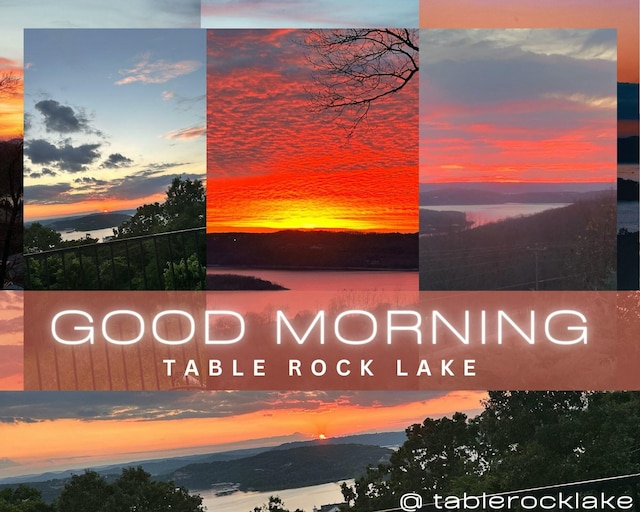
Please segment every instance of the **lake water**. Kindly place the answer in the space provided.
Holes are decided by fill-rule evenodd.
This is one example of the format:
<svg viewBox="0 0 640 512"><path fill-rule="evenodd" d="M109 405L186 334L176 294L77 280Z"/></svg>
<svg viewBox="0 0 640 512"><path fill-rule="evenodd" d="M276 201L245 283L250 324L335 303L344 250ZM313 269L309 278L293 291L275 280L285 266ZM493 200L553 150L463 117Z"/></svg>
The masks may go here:
<svg viewBox="0 0 640 512"><path fill-rule="evenodd" d="M366 271L300 270L288 270L254 269L222 267L207 267L207 275L224 274L234 274L257 277L280 285L291 290L300 291L409 291L418 290L419 275L417 271Z"/></svg>
<svg viewBox="0 0 640 512"><path fill-rule="evenodd" d="M267 503L270 496L278 496L283 500L285 508L289 510L301 509L307 512L312 512L314 505L319 509L321 505L344 502L340 489L340 483L328 483L309 487L265 492L239 492L226 496L217 497L213 491L202 491L197 493L203 497L203 503L210 512L252 512L254 508ZM346 484L353 484L353 480L349 480Z"/></svg>
<svg viewBox="0 0 640 512"><path fill-rule="evenodd" d="M622 201L617 203L617 229L619 230L624 228L631 232L639 230L640 214L639 203L631 201Z"/></svg>
<svg viewBox="0 0 640 512"><path fill-rule="evenodd" d="M456 211L466 213L467 221L473 221L472 227L476 227L493 222L497 222L505 219L511 217L536 214L548 210L567 206L571 203L503 203L505 204L471 205L448 205L420 206L421 209L427 209L437 211Z"/></svg>
<svg viewBox="0 0 640 512"><path fill-rule="evenodd" d="M102 242L104 237L113 236L113 227L112 227L102 229L86 231L78 231L68 232L58 231L61 235L63 241L68 241L73 240L84 239L88 233L90 238L98 238L99 242Z"/></svg>

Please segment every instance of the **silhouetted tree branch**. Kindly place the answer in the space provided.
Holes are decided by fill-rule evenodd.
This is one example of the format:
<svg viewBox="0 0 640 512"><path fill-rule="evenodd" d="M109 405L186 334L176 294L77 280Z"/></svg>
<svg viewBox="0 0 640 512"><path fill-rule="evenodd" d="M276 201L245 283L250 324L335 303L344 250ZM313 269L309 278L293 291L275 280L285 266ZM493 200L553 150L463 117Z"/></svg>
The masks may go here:
<svg viewBox="0 0 640 512"><path fill-rule="evenodd" d="M307 58L315 69L312 110L316 112L330 110L343 120L350 135L367 116L372 104L400 91L417 75L419 68L418 29L356 29L322 30L309 30L302 44L308 51Z"/></svg>
<svg viewBox="0 0 640 512"><path fill-rule="evenodd" d="M19 76L15 74L11 73L5 73L0 76L0 95L4 94L8 94L15 90L18 86L21 80Z"/></svg>

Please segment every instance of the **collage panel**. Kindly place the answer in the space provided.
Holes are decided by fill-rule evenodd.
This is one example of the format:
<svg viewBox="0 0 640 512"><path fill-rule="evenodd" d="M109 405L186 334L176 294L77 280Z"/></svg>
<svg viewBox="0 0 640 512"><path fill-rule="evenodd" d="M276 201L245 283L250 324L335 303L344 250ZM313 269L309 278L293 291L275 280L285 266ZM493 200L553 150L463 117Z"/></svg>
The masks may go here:
<svg viewBox="0 0 640 512"><path fill-rule="evenodd" d="M517 0L506 5L498 0L491 0L480 2L473 0L420 0L420 28L456 29L472 29L476 28L497 29L503 28L590 29L616 29L618 47L617 66L617 290L638 290L640 262L638 237L640 217L638 202L638 183L640 179L638 137L640 133L639 65L640 31L638 21L640 6L635 0L613 0L605 4L594 0L585 0L578 3L566 2Z"/></svg>
<svg viewBox="0 0 640 512"><path fill-rule="evenodd" d="M421 32L421 43L424 51L421 86L420 285L423 290L610 290L616 289L616 31L611 29L428 29Z"/></svg>
<svg viewBox="0 0 640 512"><path fill-rule="evenodd" d="M255 30L207 30L208 73L207 222L207 290L308 290L417 289L417 205L418 31L413 29Z"/></svg>
<svg viewBox="0 0 640 512"><path fill-rule="evenodd" d="M485 509L504 509L505 504L559 506L588 510L614 506L620 510L632 510L638 498L637 426L640 396L635 392L547 391L458 391L434 392L222 392L193 394L173 393L2 393L0 400L4 413L0 431L14 441L6 447L0 473L6 483L30 494L28 502L42 510L81 510L79 503L97 510L121 510L143 500L161 499L184 511L286 511L339 510L365 511L437 509L436 505L459 509L485 503ZM14 499L12 487L3 487L0 498L5 501ZM168 479L177 485L163 485Z"/></svg>
<svg viewBox="0 0 640 512"><path fill-rule="evenodd" d="M25 34L25 59L28 64L25 74L25 285L28 290L195 290L204 288L205 155L205 76L204 31L185 29L26 29Z"/></svg>

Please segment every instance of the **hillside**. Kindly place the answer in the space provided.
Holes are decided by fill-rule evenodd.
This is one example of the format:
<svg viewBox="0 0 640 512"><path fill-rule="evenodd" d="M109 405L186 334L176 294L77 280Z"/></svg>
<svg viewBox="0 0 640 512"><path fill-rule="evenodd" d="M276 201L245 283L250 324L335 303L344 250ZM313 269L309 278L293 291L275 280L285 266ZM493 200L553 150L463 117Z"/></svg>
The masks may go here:
<svg viewBox="0 0 640 512"><path fill-rule="evenodd" d="M523 217L511 218L459 232L420 237L420 290L495 290L500 289L581 290L613 288L616 265L616 204L615 191L593 199Z"/></svg>
<svg viewBox="0 0 640 512"><path fill-rule="evenodd" d="M308 486L354 478L364 472L369 464L374 465L388 461L393 450L374 446L353 444L321 445L297 447L284 450L273 450L242 459L209 463L191 464L163 477L191 490L209 489L213 483L226 482L240 483L240 490L267 491Z"/></svg>
<svg viewBox="0 0 640 512"><path fill-rule="evenodd" d="M47 227L57 231L73 230L78 231L89 231L108 228L120 225L131 218L131 216L123 213L96 213L85 216L61 219L47 223Z"/></svg>
<svg viewBox="0 0 640 512"><path fill-rule="evenodd" d="M207 266L269 268L312 269L389 269L404 270L418 268L418 234L311 231L290 230L271 233L216 233L207 235Z"/></svg>

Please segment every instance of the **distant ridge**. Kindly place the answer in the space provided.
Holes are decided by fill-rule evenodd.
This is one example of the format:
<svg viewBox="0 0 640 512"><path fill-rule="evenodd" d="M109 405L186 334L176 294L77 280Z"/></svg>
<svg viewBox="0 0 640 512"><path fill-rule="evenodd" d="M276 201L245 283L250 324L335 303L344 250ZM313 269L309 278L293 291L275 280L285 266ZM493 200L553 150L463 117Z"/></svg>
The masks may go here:
<svg viewBox="0 0 640 512"><path fill-rule="evenodd" d="M124 222L130 219L131 215L120 213L96 213L83 216L59 219L44 224L50 228L57 231L71 230L80 231L88 231L120 226Z"/></svg>

